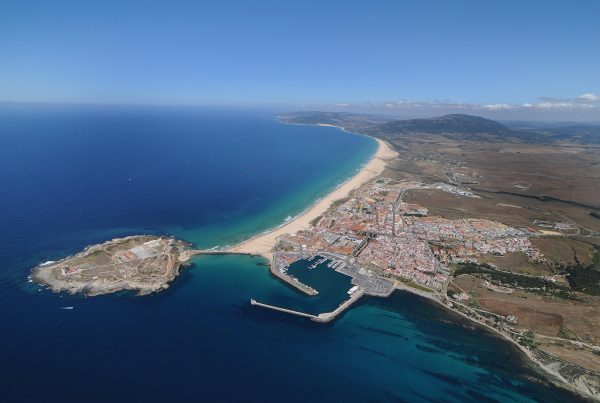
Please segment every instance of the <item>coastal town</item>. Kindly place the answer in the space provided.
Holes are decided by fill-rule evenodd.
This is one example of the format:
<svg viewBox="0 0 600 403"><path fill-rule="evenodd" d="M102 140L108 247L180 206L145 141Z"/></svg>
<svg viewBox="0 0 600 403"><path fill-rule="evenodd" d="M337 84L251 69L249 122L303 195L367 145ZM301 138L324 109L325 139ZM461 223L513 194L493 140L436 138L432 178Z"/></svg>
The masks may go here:
<svg viewBox="0 0 600 403"><path fill-rule="evenodd" d="M308 270L332 270L350 277L352 286L348 291L348 297L333 311L313 315L252 300L253 305L307 318L317 322L330 322L364 295L387 297L396 289L408 291L439 303L455 312L495 331L516 345L545 371L589 395L594 395L598 387L596 374L547 352L536 345L560 346L559 353L576 349L587 357L600 354L600 346L593 343L585 343L561 330L558 337L534 332L522 326L531 322L529 312L522 315L510 310L495 312L480 307L483 302L509 296L526 299L531 292L549 296L564 295L564 276L547 276L543 278L513 274L485 263L487 257L523 256L532 265L545 265L549 262L533 241L537 238L547 238L563 233L547 231L547 226L564 231L571 231L572 227L559 223L533 222L532 226L512 226L485 218L450 219L432 215L426 207L405 201L403 196L410 190L434 190L451 193L464 198L479 198L475 193L454 187L377 177L359 187L346 198L336 201L326 213L315 218L310 227L277 237L272 253L271 271L275 276L310 295L316 295L319 291L288 273L288 268L299 261L309 261ZM488 298L478 299L483 293ZM472 277L478 273L484 277ZM534 286L526 285L531 280Z"/></svg>
<svg viewBox="0 0 600 403"><path fill-rule="evenodd" d="M581 166L597 167L598 154L577 146L577 139L570 139L563 143L542 135L535 137L489 120L462 115L451 115L428 119L395 120L367 115L321 112L296 112L282 117L284 121L296 124L326 124L373 136L402 153L388 162L386 169L368 182L356 184L353 191L333 203L328 211L311 216L311 224L279 236L273 254L272 273L284 273L286 265L295 265L294 260L334 252L346 259L355 293L384 296L383 292L361 287L355 272L390 281L393 288L419 295L498 334L515 345L556 383L596 400L600 394L600 310L600 225L600 208L597 204L597 169L592 167L589 176L581 177ZM325 317L330 318L349 306L353 299L349 298ZM318 322L324 315L310 318Z"/></svg>
<svg viewBox="0 0 600 403"><path fill-rule="evenodd" d="M273 269L281 278L286 276L286 268L297 260L323 256L334 262L329 268L351 276L354 285L369 295L386 296L399 284L411 285L417 289L434 293L443 293L451 279L450 263L477 262L478 256L485 253L501 255L511 252L523 252L530 260L544 260L542 253L533 246L530 239L538 233L532 228L514 228L494 221L483 219L450 220L430 215L426 207L404 202L402 198L405 191L417 188L422 189L428 187L420 183L399 182L389 178L379 178L363 185L350 196L340 201L326 214L317 218L311 227L280 236L273 251Z"/></svg>

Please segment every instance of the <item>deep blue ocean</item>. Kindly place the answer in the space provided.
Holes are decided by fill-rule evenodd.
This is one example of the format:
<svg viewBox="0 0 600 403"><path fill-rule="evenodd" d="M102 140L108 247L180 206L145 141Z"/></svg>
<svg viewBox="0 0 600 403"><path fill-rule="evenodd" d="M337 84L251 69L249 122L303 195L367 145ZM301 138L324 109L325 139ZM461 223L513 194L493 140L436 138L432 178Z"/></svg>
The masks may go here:
<svg viewBox="0 0 600 403"><path fill-rule="evenodd" d="M305 296L271 276L262 259L242 256L204 256L196 258L166 292L140 298L130 293L89 298L51 293L27 281L30 270L40 262L59 259L92 244L121 236L144 233L174 235L204 248L229 245L263 231L302 211L352 174L375 152L376 144L371 138L346 133L334 128L279 124L270 113L196 108L1 106L0 111L0 402L84 402L247 401L270 402L301 401L473 401L575 401L577 397L550 384L528 364L514 346L419 297L399 292L388 299L364 299L333 323L324 325L249 305L250 298L316 312L330 302Z"/></svg>

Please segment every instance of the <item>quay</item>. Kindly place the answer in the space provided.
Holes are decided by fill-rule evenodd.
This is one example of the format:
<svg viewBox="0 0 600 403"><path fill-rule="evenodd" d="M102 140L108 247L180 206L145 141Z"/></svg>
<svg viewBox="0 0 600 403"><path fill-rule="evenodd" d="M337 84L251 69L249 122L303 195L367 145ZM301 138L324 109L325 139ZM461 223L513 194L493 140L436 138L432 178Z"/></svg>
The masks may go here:
<svg viewBox="0 0 600 403"><path fill-rule="evenodd" d="M252 298L250 302L253 305L294 315L308 318L315 322L326 323L331 321L348 308L355 302L363 296L365 291L361 288L352 294L350 298L342 303L338 308L331 312L323 313L319 314L318 316L301 312L279 307L258 302Z"/></svg>
<svg viewBox="0 0 600 403"><path fill-rule="evenodd" d="M364 289L360 288L353 293L349 299L345 301L337 308L334 311L326 313L322 313L312 319L317 322L326 323L331 321L344 311L350 307L350 306L364 295Z"/></svg>
<svg viewBox="0 0 600 403"><path fill-rule="evenodd" d="M299 290L310 296L318 295L318 291L311 287L301 282L296 278L281 272L275 268L275 264L270 264L270 272L275 276L281 280L289 284Z"/></svg>
<svg viewBox="0 0 600 403"><path fill-rule="evenodd" d="M265 308L282 312L298 316L306 317L315 320L317 317L313 315L301 312L275 306L262 303L259 302L253 299L252 298L250 302L252 306L253 305Z"/></svg>

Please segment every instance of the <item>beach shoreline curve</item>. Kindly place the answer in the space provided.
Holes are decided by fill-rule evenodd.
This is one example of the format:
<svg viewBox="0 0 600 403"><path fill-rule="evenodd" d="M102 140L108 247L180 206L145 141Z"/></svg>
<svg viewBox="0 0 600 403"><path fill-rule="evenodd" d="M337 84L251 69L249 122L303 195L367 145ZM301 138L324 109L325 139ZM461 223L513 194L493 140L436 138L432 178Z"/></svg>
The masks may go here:
<svg viewBox="0 0 600 403"><path fill-rule="evenodd" d="M275 245L277 240L281 235L294 233L300 230L309 228L312 221L326 212L335 201L345 198L354 190L381 174L386 167L387 162L397 157L398 153L385 141L370 137L378 143L378 147L375 153L367 163L361 168L359 172L335 188L329 193L317 201L309 208L292 219L272 229L253 237L225 250L226 252L237 253L244 253L261 256L272 262L272 250Z"/></svg>

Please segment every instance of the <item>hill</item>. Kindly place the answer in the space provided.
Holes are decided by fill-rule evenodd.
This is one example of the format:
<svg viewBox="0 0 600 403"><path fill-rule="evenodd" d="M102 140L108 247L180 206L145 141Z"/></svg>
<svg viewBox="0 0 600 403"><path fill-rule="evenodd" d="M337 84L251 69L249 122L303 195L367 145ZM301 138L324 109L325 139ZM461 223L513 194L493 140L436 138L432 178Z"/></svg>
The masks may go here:
<svg viewBox="0 0 600 403"><path fill-rule="evenodd" d="M342 127L348 130L358 131L375 136L390 139L390 138L411 136L421 134L433 134L459 140L494 141L510 141L539 142L547 140L547 136L537 131L512 129L498 122L485 118L463 114L454 114L430 118L400 120L386 117L346 113L326 112L296 112L281 117L283 121L290 123L317 124L330 124Z"/></svg>
<svg viewBox="0 0 600 403"><path fill-rule="evenodd" d="M513 131L507 127L495 121L475 116L463 114L453 114L444 116L422 119L396 120L381 125L377 128L381 133L390 134L403 134L420 133L443 134L457 133L464 134L482 134L482 133L501 136L511 135Z"/></svg>

